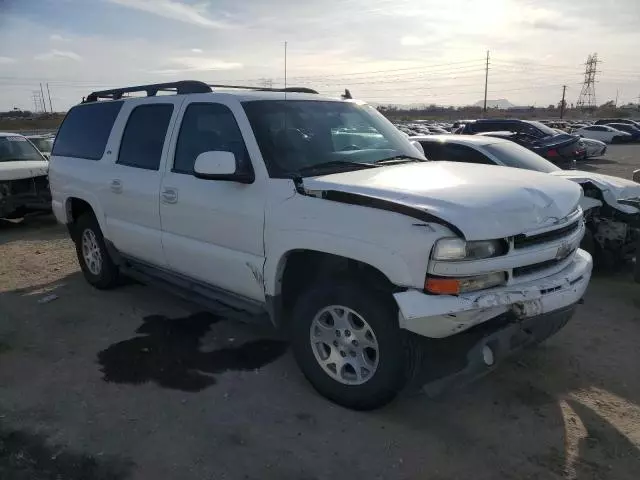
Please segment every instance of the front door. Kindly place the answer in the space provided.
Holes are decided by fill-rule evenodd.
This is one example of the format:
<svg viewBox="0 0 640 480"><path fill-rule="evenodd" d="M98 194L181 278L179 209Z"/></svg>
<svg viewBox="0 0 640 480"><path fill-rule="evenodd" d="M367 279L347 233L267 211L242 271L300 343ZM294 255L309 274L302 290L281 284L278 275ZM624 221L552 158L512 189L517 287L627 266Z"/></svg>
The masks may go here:
<svg viewBox="0 0 640 480"><path fill-rule="evenodd" d="M228 151L234 154L238 168L253 168L242 133L238 125L238 116L247 124L243 110L237 103L211 102L209 95L190 97L182 107L180 125L172 146L160 192L160 213L163 233L162 240L165 254L170 269L215 287L259 301L264 301L264 288L262 275L264 262L263 236L265 196L265 179L261 177L249 185L230 181L200 179L194 176L194 162L200 153L208 151Z"/></svg>

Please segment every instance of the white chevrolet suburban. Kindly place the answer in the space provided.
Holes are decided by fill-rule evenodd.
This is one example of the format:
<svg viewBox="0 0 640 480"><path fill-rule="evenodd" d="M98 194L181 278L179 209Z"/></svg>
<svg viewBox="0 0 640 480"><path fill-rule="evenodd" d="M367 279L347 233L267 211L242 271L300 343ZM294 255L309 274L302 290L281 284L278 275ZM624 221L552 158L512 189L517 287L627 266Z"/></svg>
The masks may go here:
<svg viewBox="0 0 640 480"><path fill-rule="evenodd" d="M550 337L568 321L589 284L592 258L578 247L584 231L580 186L564 179L520 169L426 161L406 137L372 107L357 101L325 98L308 89L258 89L210 86L195 80L94 92L68 112L55 140L50 165L53 209L58 220L67 225L77 247L79 263L88 282L100 289L117 285L119 273L157 284L214 310L224 304L227 312L248 312L254 318L267 318L289 334L294 354L304 375L321 394L342 405L357 409L376 408L390 401L409 382L440 386L488 371L504 356Z"/></svg>

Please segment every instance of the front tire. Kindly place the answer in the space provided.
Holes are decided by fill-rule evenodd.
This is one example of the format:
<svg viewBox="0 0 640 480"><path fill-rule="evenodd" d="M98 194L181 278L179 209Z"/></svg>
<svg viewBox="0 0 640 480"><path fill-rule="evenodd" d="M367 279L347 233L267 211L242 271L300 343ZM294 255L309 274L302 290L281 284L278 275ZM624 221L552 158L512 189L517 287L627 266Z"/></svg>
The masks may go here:
<svg viewBox="0 0 640 480"><path fill-rule="evenodd" d="M397 309L391 297L372 290L368 290L351 281L324 281L314 286L299 297L293 312L291 329L292 345L295 357L304 375L319 393L337 404L356 410L368 410L380 407L392 401L407 381L409 364L405 342L405 335L398 326Z"/></svg>
<svg viewBox="0 0 640 480"><path fill-rule="evenodd" d="M112 260L106 247L105 241L98 222L93 214L88 213L82 215L77 221L74 227L75 233L75 242L78 259L81 269L87 282L99 289L108 289L117 286L119 273L118 268Z"/></svg>

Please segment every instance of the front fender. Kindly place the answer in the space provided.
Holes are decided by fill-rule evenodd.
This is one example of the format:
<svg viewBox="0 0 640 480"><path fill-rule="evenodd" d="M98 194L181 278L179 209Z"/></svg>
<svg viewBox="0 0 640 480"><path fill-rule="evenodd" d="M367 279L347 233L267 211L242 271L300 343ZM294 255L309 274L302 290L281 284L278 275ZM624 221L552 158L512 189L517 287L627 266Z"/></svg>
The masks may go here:
<svg viewBox="0 0 640 480"><path fill-rule="evenodd" d="M359 261L377 269L381 272L394 284L398 286L410 286L414 283L409 266L398 252L364 241L313 231L288 230L279 232L279 240L276 247L269 249L266 259L264 270L265 294L271 296L276 295L280 292L281 280L288 255L293 252L303 250L315 251L339 256Z"/></svg>

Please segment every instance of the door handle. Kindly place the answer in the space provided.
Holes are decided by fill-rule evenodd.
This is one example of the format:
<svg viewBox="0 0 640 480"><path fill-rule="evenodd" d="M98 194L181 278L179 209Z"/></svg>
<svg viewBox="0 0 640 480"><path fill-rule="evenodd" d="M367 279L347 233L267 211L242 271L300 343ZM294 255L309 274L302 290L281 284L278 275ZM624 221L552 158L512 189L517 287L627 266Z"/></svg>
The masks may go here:
<svg viewBox="0 0 640 480"><path fill-rule="evenodd" d="M173 204L177 203L178 199L178 193L177 189L166 187L168 188L164 188L161 194L163 204L164 203L169 204Z"/></svg>
<svg viewBox="0 0 640 480"><path fill-rule="evenodd" d="M111 191L115 193L122 193L123 188L121 180L117 179L115 179L111 181L110 186Z"/></svg>

